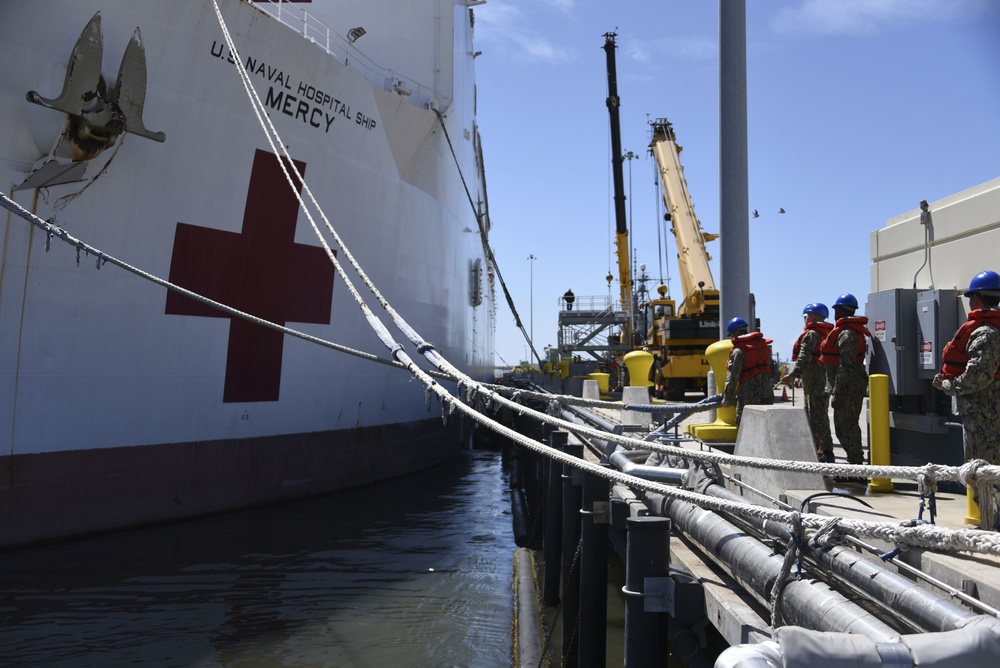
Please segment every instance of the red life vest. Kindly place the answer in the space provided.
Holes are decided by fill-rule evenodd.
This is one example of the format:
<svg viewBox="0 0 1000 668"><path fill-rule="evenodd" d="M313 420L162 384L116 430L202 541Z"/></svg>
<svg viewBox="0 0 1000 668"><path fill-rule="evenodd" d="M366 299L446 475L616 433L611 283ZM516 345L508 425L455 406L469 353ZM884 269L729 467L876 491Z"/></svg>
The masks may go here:
<svg viewBox="0 0 1000 668"><path fill-rule="evenodd" d="M858 337L856 361L860 363L864 361L867 345L864 337L872 337L871 333L865 326L868 321L868 317L850 316L837 320L835 327L829 333L820 346L820 363L831 366L840 366L840 350L836 342L840 333L848 329L855 331Z"/></svg>
<svg viewBox="0 0 1000 668"><path fill-rule="evenodd" d="M733 347L741 350L746 358L739 379L740 383L761 373L769 373L771 369L771 354L768 347L773 341L765 338L759 331L732 338Z"/></svg>
<svg viewBox="0 0 1000 668"><path fill-rule="evenodd" d="M994 309L980 309L972 311L968 314L968 319L958 330L952 340L945 345L942 354L942 375L949 378L956 377L965 371L969 358L966 348L972 333L982 325L988 325L1000 330L1000 310ZM1000 378L1000 367L994 374L994 378Z"/></svg>
<svg viewBox="0 0 1000 668"><path fill-rule="evenodd" d="M801 344L806 334L810 331L818 331L821 337L821 343L834 327L831 323L815 321L817 322L806 323L804 331L793 345L791 360L794 362L797 361L798 355L801 348ZM820 356L820 345L814 348L810 362L819 362Z"/></svg>

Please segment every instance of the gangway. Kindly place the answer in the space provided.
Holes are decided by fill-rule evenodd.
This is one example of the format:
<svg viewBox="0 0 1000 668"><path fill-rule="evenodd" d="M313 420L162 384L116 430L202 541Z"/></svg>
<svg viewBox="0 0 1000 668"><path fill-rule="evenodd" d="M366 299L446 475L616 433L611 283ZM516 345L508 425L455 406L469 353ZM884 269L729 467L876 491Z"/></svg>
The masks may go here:
<svg viewBox="0 0 1000 668"><path fill-rule="evenodd" d="M585 353L600 361L604 361L613 355L621 356L633 349L623 340L621 334L630 317L620 303L606 296L576 296L570 304L564 297L560 298L558 341L559 355L568 356Z"/></svg>

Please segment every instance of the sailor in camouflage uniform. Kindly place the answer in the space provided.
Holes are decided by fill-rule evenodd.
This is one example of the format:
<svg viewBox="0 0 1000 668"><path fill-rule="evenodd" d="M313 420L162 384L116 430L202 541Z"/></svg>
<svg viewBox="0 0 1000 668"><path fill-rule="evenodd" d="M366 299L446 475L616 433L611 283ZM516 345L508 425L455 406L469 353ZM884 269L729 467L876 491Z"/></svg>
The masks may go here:
<svg viewBox="0 0 1000 668"><path fill-rule="evenodd" d="M812 303L806 305L803 310L805 325L804 331L793 346L792 359L795 363L794 368L781 379L784 384L791 386L795 379L801 380L804 397L804 408L819 462L835 462L830 425L829 410L829 395L827 391L827 367L820 363L820 346L826 337L833 328L833 324L825 322L829 314L828 308L822 303Z"/></svg>
<svg viewBox="0 0 1000 668"><path fill-rule="evenodd" d="M765 339L760 332L748 333L748 323L741 318L735 317L728 323L727 334L734 343L727 362L727 373L721 405L726 408L736 400L736 425L740 423L744 406L749 405L773 405L774 398L770 344L771 340Z"/></svg>
<svg viewBox="0 0 1000 668"><path fill-rule="evenodd" d="M968 319L944 348L942 370L933 380L933 386L948 395L956 397L958 413L962 415L965 460L982 459L994 465L1000 465L1000 308L1000 273L985 271L974 276L965 295L970 301ZM992 509L980 507L984 528L998 529L1000 514L994 492ZM978 500L978 490L974 489L974 494Z"/></svg>
<svg viewBox="0 0 1000 668"><path fill-rule="evenodd" d="M866 337L870 338L871 334L865 326L868 321L867 317L853 316L859 304L852 294L843 294L833 303L837 323L821 345L820 361L828 367L829 390L831 397L831 406L834 410L834 427L839 442L846 452L849 464L864 464L864 457L859 419L868 384L868 376L865 366L865 356L867 349Z"/></svg>

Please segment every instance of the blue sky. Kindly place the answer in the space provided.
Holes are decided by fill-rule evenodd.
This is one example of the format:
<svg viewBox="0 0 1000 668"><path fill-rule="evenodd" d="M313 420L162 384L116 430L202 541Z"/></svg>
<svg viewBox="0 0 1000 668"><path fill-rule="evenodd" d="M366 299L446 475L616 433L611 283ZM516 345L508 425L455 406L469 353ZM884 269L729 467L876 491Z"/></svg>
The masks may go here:
<svg viewBox="0 0 1000 668"><path fill-rule="evenodd" d="M750 220L750 277L762 330L784 360L802 328L802 305L816 300L830 305L839 294L851 291L862 303L870 288L870 235L893 216L1000 176L1000 0L747 0L747 40L749 203L761 216ZM681 300L672 236L659 238L654 166L648 152L650 118L667 117L674 125L695 210L706 232L719 232L718 0L491 0L476 9L478 117L484 144L494 252L526 329L533 330L537 351L557 343L558 298L570 287L577 296L609 294L606 273L615 274L613 196L604 32L616 31L622 146L639 156L625 164L625 185L636 258L654 278L669 274L672 296ZM497 363L527 360L527 347L501 294L497 303ZM715 280L718 284L719 241L709 244ZM618 296L617 279L609 289Z"/></svg>

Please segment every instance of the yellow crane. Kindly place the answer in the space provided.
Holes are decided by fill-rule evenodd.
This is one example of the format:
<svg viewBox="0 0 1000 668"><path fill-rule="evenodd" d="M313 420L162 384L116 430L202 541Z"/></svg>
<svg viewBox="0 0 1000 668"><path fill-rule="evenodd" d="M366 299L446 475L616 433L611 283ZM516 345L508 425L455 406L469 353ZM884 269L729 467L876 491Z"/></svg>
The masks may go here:
<svg viewBox="0 0 1000 668"><path fill-rule="evenodd" d="M645 339L650 351L660 359L659 374L665 383L668 399L683 400L686 390L706 390L709 365L704 355L707 346L719 340L720 299L709 264L711 259L706 244L719 236L704 232L695 214L680 158L682 147L678 145L672 125L665 117L650 122L651 138L650 149L656 163L666 212L664 217L670 222L677 249L677 258L683 296L680 306L668 296L666 286L661 284L657 289L659 297L642 305L647 329Z"/></svg>

